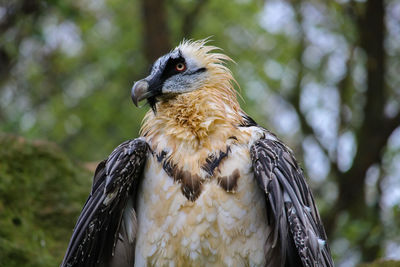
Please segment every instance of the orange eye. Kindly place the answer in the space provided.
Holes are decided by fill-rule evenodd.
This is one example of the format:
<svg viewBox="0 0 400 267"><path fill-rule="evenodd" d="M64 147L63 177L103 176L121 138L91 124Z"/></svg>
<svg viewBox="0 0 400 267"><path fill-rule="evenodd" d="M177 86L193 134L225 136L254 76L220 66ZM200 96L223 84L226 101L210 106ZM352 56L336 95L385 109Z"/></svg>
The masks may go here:
<svg viewBox="0 0 400 267"><path fill-rule="evenodd" d="M177 71L181 72L185 70L186 68L185 64L183 63L178 63L175 67Z"/></svg>

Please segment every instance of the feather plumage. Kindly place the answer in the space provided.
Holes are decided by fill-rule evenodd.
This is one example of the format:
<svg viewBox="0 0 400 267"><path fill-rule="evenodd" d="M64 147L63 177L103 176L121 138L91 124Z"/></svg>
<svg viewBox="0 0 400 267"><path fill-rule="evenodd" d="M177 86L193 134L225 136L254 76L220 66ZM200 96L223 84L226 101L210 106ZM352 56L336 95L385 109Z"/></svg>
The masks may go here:
<svg viewBox="0 0 400 267"><path fill-rule="evenodd" d="M113 257L115 249L120 237L125 238L124 243L130 243L130 247L122 249L128 254L133 255L133 242L132 231L134 231L129 223L125 224L121 224L124 213L127 212L126 216L134 217L132 199L134 189L139 181L145 161L148 148L147 143L142 139L134 139L136 140L126 141L115 149L106 161L101 162L96 171L92 191L79 217L75 227L65 256L61 266L99 266L99 264L107 264ZM126 211L127 202L132 206L132 210ZM134 259L129 259L132 263ZM130 236L126 233L130 232Z"/></svg>
<svg viewBox="0 0 400 267"><path fill-rule="evenodd" d="M270 222L275 231L271 241L280 252L282 259L290 258L291 259L299 257L304 266L333 266L326 235L317 209L311 192L306 183L302 172L291 152L284 144L277 140L273 140L266 138L256 141L251 148L251 156L256 179L266 195L268 208L272 211L270 214ZM296 249L295 251L290 247L293 243ZM278 239L280 244L276 247Z"/></svg>

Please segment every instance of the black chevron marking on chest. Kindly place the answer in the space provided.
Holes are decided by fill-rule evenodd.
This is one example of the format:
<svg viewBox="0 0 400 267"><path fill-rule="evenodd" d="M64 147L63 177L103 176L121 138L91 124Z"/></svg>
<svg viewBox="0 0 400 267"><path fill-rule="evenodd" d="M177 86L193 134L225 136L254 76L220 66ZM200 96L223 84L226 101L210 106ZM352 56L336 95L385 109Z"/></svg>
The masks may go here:
<svg viewBox="0 0 400 267"><path fill-rule="evenodd" d="M191 201L195 201L200 195L202 190L202 184L203 182L201 178L198 174L193 174L188 171L184 171L178 168L179 167L169 159L165 159L163 162L163 168L168 175L173 178L175 182L181 183L181 190L183 194L187 199Z"/></svg>
<svg viewBox="0 0 400 267"><path fill-rule="evenodd" d="M201 178L200 174L192 173L189 171L185 171L179 168L177 164L175 163L167 156L169 154L165 151L161 151L161 152L155 155L158 162L161 163L164 170L167 174L177 182L181 184L181 190L183 194L187 199L191 201L195 201L200 195L202 191L202 186L207 180ZM210 178L214 176L215 171L221 163L228 155L231 151L229 146L227 146L225 151L220 151L217 153L210 153L206 160L206 162L202 165L202 169L208 174ZM217 178L218 183L225 191L230 192L234 192L237 187L237 181L240 175L237 169L230 175Z"/></svg>

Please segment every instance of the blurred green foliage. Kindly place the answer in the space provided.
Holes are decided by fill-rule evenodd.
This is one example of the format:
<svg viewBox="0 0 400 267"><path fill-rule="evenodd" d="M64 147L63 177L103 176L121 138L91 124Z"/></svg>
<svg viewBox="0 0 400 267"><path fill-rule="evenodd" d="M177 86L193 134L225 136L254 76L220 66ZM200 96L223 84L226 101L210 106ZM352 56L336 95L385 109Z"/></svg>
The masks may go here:
<svg viewBox="0 0 400 267"><path fill-rule="evenodd" d="M378 1L262 0L160 0L158 7L166 16L166 25L155 25L166 29L168 38L163 45L166 50L173 48L184 38L202 39L211 36L211 44L219 47L237 63L228 64L240 85L241 107L260 124L274 131L294 150L308 177L329 234L332 251L338 266L348 266L382 257L397 257L400 252L399 200L400 148L400 104L399 77L400 4L394 0ZM31 140L44 139L57 143L61 149L53 145L41 145L7 136L2 138L0 165L1 214L0 265L5 265L4 259L15 258L15 267L34 259L33 265L56 265L67 244L75 219L90 188L90 175L77 162L100 162L121 142L138 136L141 121L148 107L136 109L130 101L130 90L135 80L145 77L151 63L145 52L148 45L146 37L154 33L146 31L146 15L143 9L144 3L155 0L92 0L72 1L50 0L0 0L0 132L15 134ZM384 11L372 8L374 16L367 16L367 7L384 2ZM384 21L384 30L373 27ZM53 213L61 215L55 223ZM376 51L367 44L378 45ZM44 257L31 257L40 254Z"/></svg>
<svg viewBox="0 0 400 267"><path fill-rule="evenodd" d="M84 161L98 161L110 153L114 147L128 138L137 137L141 121L148 108L137 109L133 106L130 97L130 89L135 81L146 76L151 63L146 61L143 54L142 18L139 1L86 1L77 2L67 1L39 1L36 13L17 18L18 24L13 27L0 37L6 51L15 61L12 70L5 79L0 80L3 90L1 106L6 107L0 115L4 119L0 129L6 132L19 133L29 138L40 138L45 137L60 144L68 153ZM245 28L255 29L254 36L260 29L256 17L262 5L253 2L240 4L234 3L228 5L223 1L211 1L197 22L200 26L193 29L192 37L198 39L212 36L212 44L221 47L236 61L250 57L250 61L257 59L260 63L267 58L268 54L260 58L262 51L254 51L253 47L244 50L237 44L224 42L231 35L243 33ZM180 11L190 9L192 1L175 1L168 5L172 48L185 37L180 34L181 22L185 13ZM243 25L236 22L239 16ZM227 28L232 32L223 32Z"/></svg>

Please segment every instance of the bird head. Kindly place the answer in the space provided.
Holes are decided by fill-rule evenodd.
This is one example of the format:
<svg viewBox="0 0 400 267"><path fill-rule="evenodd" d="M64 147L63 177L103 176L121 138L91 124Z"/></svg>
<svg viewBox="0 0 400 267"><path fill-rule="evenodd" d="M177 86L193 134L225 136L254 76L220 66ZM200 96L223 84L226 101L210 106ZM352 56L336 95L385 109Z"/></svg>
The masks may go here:
<svg viewBox="0 0 400 267"><path fill-rule="evenodd" d="M171 100L179 95L188 93L208 87L213 86L214 88L219 87L232 88L231 84L232 76L228 68L225 67L223 63L230 60L229 56L219 53L209 53L213 50L219 49L216 47L206 45L207 40L199 41L184 41L172 51L156 60L152 66L150 74L145 78L136 82L132 87L131 96L134 104L138 107L138 102L145 100L149 103L155 113L156 109L156 103ZM216 84L219 80L221 84Z"/></svg>

